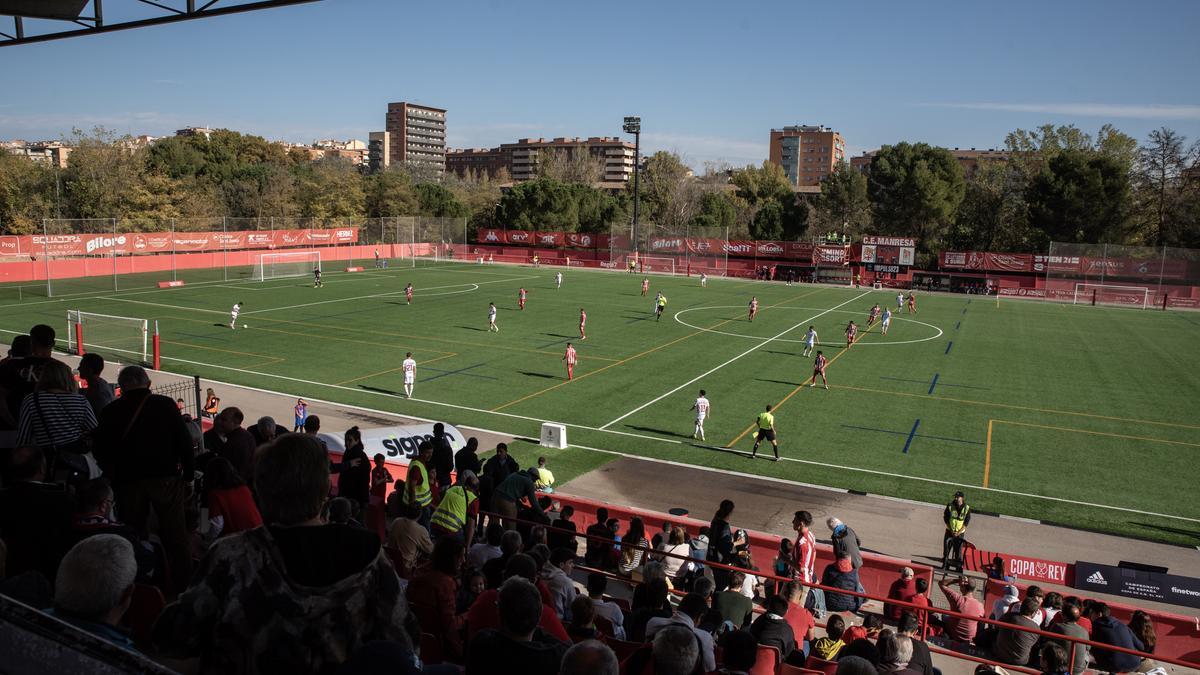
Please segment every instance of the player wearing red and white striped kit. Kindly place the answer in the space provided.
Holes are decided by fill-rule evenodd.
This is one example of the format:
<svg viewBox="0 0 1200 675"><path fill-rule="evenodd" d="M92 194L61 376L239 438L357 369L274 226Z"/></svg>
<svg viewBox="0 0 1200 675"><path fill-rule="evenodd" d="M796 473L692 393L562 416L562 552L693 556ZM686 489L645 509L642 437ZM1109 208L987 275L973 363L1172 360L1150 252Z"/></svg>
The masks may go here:
<svg viewBox="0 0 1200 675"><path fill-rule="evenodd" d="M649 288L649 278L644 278L642 282L641 291L641 296L647 296Z"/></svg>
<svg viewBox="0 0 1200 675"><path fill-rule="evenodd" d="M562 360L566 362L567 368L568 380L573 379L573 369L577 362L577 358L576 351L571 343L567 343L565 352Z"/></svg>
<svg viewBox="0 0 1200 675"><path fill-rule="evenodd" d="M871 309L869 313L868 321L867 326L870 328L879 317L881 310L880 306L877 302Z"/></svg>
<svg viewBox="0 0 1200 675"><path fill-rule="evenodd" d="M586 326L587 315L583 308L580 308L579 327L580 336L580 340L586 340L585 326Z"/></svg>
<svg viewBox="0 0 1200 675"><path fill-rule="evenodd" d="M521 287L518 294L518 301L519 309L523 311L526 302L527 292L525 288Z"/></svg>
<svg viewBox="0 0 1200 675"><path fill-rule="evenodd" d="M758 309L758 301L756 297L757 296L753 296L749 304L749 315L748 320L752 322L757 313Z"/></svg>
<svg viewBox="0 0 1200 675"><path fill-rule="evenodd" d="M825 389L828 389L828 386L825 372L828 364L828 359L824 356L822 351L818 351L814 363L814 369L812 377L809 384L810 387L815 387L817 377L820 376L822 380Z"/></svg>
<svg viewBox="0 0 1200 675"><path fill-rule="evenodd" d="M846 328L847 348L853 345L856 339L858 328L855 322L851 321Z"/></svg>
<svg viewBox="0 0 1200 675"><path fill-rule="evenodd" d="M701 440L705 440L704 431L704 422L709 413L710 407L710 403L706 396L705 390L700 390L699 395L691 409L696 412L694 432L692 438L698 438Z"/></svg>

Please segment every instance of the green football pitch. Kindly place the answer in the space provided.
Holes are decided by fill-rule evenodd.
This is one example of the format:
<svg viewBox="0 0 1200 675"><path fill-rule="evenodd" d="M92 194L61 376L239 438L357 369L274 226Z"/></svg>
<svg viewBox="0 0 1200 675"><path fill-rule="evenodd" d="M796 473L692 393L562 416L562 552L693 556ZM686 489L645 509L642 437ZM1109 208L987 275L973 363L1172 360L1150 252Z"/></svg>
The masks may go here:
<svg viewBox="0 0 1200 675"><path fill-rule="evenodd" d="M864 328L873 303L895 310L895 292L714 279L703 289L696 278L651 276L649 297L641 297L641 275L568 269L561 289L554 286L555 268L427 264L354 273L327 273L324 288L312 288L311 278L198 282L179 288L81 292L50 298L0 292L0 328L10 334L42 321L65 330L67 309L156 320L161 330L165 370L536 438L543 420L567 424L570 449L546 452L561 482L624 454L937 503L962 488L976 509L1194 546L1200 536L1200 349L1200 316L1190 313L1080 306L957 295L918 295L918 314L897 313L886 337L874 325L846 350L843 330L851 319ZM773 462L766 446L751 460L752 424L767 403L775 406L781 461ZM829 389L807 387L813 360L801 357L802 336L815 325L828 365ZM701 388L712 402L704 442L693 440L692 404ZM403 399L401 361L410 350L419 364L414 397ZM574 380L567 382L562 352L570 340L580 355ZM245 302L239 328L227 328L233 302ZM660 321L651 312L657 290L669 299ZM498 332L487 331L488 301L498 306ZM579 308L587 310L587 341L578 340ZM749 323L746 310L752 294L760 301L759 317ZM526 309L516 308L519 288L529 290ZM402 287L415 286L414 304L406 304ZM525 448L522 463L541 450Z"/></svg>

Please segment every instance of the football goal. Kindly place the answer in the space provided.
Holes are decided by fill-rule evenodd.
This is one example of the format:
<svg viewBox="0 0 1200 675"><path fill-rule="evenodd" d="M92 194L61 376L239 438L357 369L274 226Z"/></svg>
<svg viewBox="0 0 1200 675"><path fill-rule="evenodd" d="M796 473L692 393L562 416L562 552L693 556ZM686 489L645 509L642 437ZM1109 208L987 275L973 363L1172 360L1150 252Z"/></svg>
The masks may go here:
<svg viewBox="0 0 1200 675"><path fill-rule="evenodd" d="M676 258L667 256L649 256L643 255L638 258L642 273L676 274Z"/></svg>
<svg viewBox="0 0 1200 675"><path fill-rule="evenodd" d="M254 267L253 280L258 281L265 281L270 279L311 275L315 269L321 269L321 261L320 250L312 250L276 253L265 253L258 256Z"/></svg>
<svg viewBox="0 0 1200 675"><path fill-rule="evenodd" d="M1108 305L1114 305L1147 309L1150 305L1150 289L1139 286L1125 286L1105 284L1085 283L1076 283L1074 291L1073 304Z"/></svg>
<svg viewBox="0 0 1200 675"><path fill-rule="evenodd" d="M90 350L97 351L113 352L141 364L150 364L149 339L149 321L141 318L115 316L68 309L68 326L67 337L69 350L79 356ZM158 341L154 341L156 358Z"/></svg>

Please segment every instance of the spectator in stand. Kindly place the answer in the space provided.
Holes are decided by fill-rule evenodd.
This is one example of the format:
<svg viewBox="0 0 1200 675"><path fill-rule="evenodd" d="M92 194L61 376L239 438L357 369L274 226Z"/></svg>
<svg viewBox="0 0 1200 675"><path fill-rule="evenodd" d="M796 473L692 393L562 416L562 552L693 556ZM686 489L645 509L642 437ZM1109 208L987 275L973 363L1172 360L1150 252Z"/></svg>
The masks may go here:
<svg viewBox="0 0 1200 675"><path fill-rule="evenodd" d="M101 410L115 399L115 394L113 386L101 377L105 364L103 357L97 353L88 352L82 356L77 369L80 377L87 386L80 391L91 406L94 414L98 417Z"/></svg>
<svg viewBox="0 0 1200 675"><path fill-rule="evenodd" d="M992 655L997 660L1008 664L1024 666L1030 663L1033 650L1039 639L1038 635L1027 631L1001 627L997 631L992 647ZM1040 609L1040 603L1035 597L1027 597L1020 605L1019 611L1011 611L1001 619L1005 623L1028 629L1039 630L1041 625L1034 618Z"/></svg>
<svg viewBox="0 0 1200 675"><path fill-rule="evenodd" d="M433 494L429 474L433 446L427 441L421 441L418 446L418 454L409 465L405 486L402 496L403 503L416 506L419 510L418 522L424 527L429 528L432 511Z"/></svg>
<svg viewBox="0 0 1200 675"><path fill-rule="evenodd" d="M607 523L609 513L606 507L598 507L596 511L596 522L585 530L587 538L585 545L585 562L590 566L608 568L610 555L613 550L611 545L612 535Z"/></svg>
<svg viewBox="0 0 1200 675"><path fill-rule="evenodd" d="M486 580L481 571L468 569L463 578L463 582L456 595L456 612L460 614L465 614L479 597L486 589Z"/></svg>
<svg viewBox="0 0 1200 675"><path fill-rule="evenodd" d="M510 530L516 528L516 522L512 519L518 517L518 509L522 500L527 500L531 509L538 514L544 516L544 512L538 500L533 478L529 473L517 471L508 475L504 480L496 485L493 494L493 511L501 516L501 522L505 528Z"/></svg>
<svg viewBox="0 0 1200 675"><path fill-rule="evenodd" d="M577 527L576 523L570 519L574 516L574 508L570 505L563 505L558 514L558 518L551 523L551 528L547 534L548 539L547 543L552 549L567 548L573 552L577 551L578 546L576 537ZM558 530L569 530L569 532L562 532Z"/></svg>
<svg viewBox="0 0 1200 675"><path fill-rule="evenodd" d="M905 566L900 569L900 577L893 582L889 589L887 599L911 602L913 597L917 594L914 571L909 567ZM884 608L884 615L891 620L898 620L903 613L910 610L902 606L885 603Z"/></svg>
<svg viewBox="0 0 1200 675"><path fill-rule="evenodd" d="M1147 647L1143 642L1128 626L1111 615L1111 611L1107 604L1096 603L1091 639L1095 642L1118 647L1145 652ZM1154 666L1152 661L1127 653L1094 648L1092 653L1097 669L1113 673L1136 672L1146 672Z"/></svg>
<svg viewBox="0 0 1200 675"><path fill-rule="evenodd" d="M338 484L338 495L352 501L360 512L366 509L370 499L371 464L362 442L360 429L356 426L352 426L344 434L344 451L339 465Z"/></svg>
<svg viewBox="0 0 1200 675"><path fill-rule="evenodd" d="M7 355L2 359L0 359L0 368L11 360L24 358L29 356L31 352L31 337L27 334L18 334L13 337Z"/></svg>
<svg viewBox="0 0 1200 675"><path fill-rule="evenodd" d="M909 638L911 646L911 657L907 664L910 670L915 671L915 675L940 675L940 671L934 668L930 651L928 645L917 636L920 630L920 623L914 614L905 611L899 619L897 627L897 636Z"/></svg>
<svg viewBox="0 0 1200 675"><path fill-rule="evenodd" d="M722 500L709 526L709 545L707 549L707 561L729 565L737 565L736 547L742 542L735 541L729 522L735 506L731 500ZM729 572L722 568L712 567L712 573L718 590L722 590L729 586Z"/></svg>
<svg viewBox="0 0 1200 675"><path fill-rule="evenodd" d="M537 463L537 467L531 471L536 472L535 487L539 493L547 494L551 494L555 491L553 487L555 480L553 473L547 468L547 458L543 456L538 458Z"/></svg>
<svg viewBox="0 0 1200 675"><path fill-rule="evenodd" d="M218 456L207 464L204 480L210 521L210 539L230 535L261 526L263 522L250 490L228 460Z"/></svg>
<svg viewBox="0 0 1200 675"><path fill-rule="evenodd" d="M721 675L748 675L755 666L757 661L758 641L750 631L740 630L731 631L722 636L720 643L723 653L723 668L717 673Z"/></svg>
<svg viewBox="0 0 1200 675"><path fill-rule="evenodd" d="M470 437L466 442L463 448L458 451L454 456L454 466L458 472L467 471L472 471L478 476L482 476L483 470L483 466L478 456L478 439L474 437Z"/></svg>
<svg viewBox="0 0 1200 675"><path fill-rule="evenodd" d="M89 474L93 473L83 457L89 450L88 437L98 424L89 401L80 395L70 367L55 359L44 364L33 392L24 399L20 407L17 440L17 445L33 445L48 450L49 478L61 475L61 469L81 471L86 468ZM98 471L93 475L84 477L97 477Z"/></svg>
<svg viewBox="0 0 1200 675"><path fill-rule="evenodd" d="M444 430L444 425L439 422L434 424L432 437L429 442L433 445L432 466L437 470L437 483L443 490L451 486L455 467L454 460L454 453Z"/></svg>
<svg viewBox="0 0 1200 675"><path fill-rule="evenodd" d="M835 517L831 517L826 521L831 533L832 545L835 558L846 557L850 559L854 570L858 570L862 565L859 538L855 532Z"/></svg>
<svg viewBox="0 0 1200 675"><path fill-rule="evenodd" d="M477 477L471 471L464 471L458 474L459 479L457 484L446 489L431 518L431 532L435 538L455 537L462 541L465 547L470 547L473 542L479 518L479 504L477 496L479 485Z"/></svg>
<svg viewBox="0 0 1200 675"><path fill-rule="evenodd" d="M142 539L149 539L149 513L152 508L158 521L158 533L166 553L176 588L184 588L191 577L192 562L184 506L191 493L194 476L194 451L192 438L174 402L168 397L150 393L150 378L142 367L128 366L120 371L117 379L123 395L103 409L96 433L95 455L107 477L111 478L116 498L116 509L122 520L137 530Z"/></svg>
<svg viewBox="0 0 1200 675"><path fill-rule="evenodd" d="M828 661L835 661L845 644L842 640L842 635L845 630L845 622L840 614L832 614L826 624L826 636L818 639L811 644L810 655Z"/></svg>
<svg viewBox="0 0 1200 675"><path fill-rule="evenodd" d="M930 605L928 594L928 581L923 578L918 578L915 583L916 595L914 595L911 601L914 604L923 607L929 607ZM927 610L923 609L912 610L919 621L922 628L927 625L929 614ZM861 585L859 590L862 590Z"/></svg>
<svg viewBox="0 0 1200 675"><path fill-rule="evenodd" d="M0 489L0 538L7 544L6 577L14 577L27 572L39 572L47 582L54 579L59 562L66 548L66 538L72 510L69 496L63 486L45 482L46 461L43 452L39 448L23 447L8 451L4 487Z"/></svg>
<svg viewBox="0 0 1200 675"><path fill-rule="evenodd" d="M656 675L692 675L709 672L713 669L705 666L704 647L691 635L686 627L682 626L669 626L661 630L654 638L649 658L652 664L652 670L647 671L643 662L645 658L645 652L637 652L630 660L636 660L637 668L631 666L627 672L652 672Z"/></svg>
<svg viewBox="0 0 1200 675"><path fill-rule="evenodd" d="M328 523L346 525L359 529L365 529L364 525L356 517L356 509L354 503L345 497L337 497L330 500L327 504L327 515L326 519Z"/></svg>
<svg viewBox="0 0 1200 675"><path fill-rule="evenodd" d="M724 620L720 612L713 607L713 599L715 592L715 583L710 576L701 575L696 577L692 585L691 592L704 599L709 608L701 620L700 627L704 630L714 633L723 626Z"/></svg>
<svg viewBox="0 0 1200 675"><path fill-rule="evenodd" d="M386 506L388 487L394 480L386 465L386 457L381 453L376 453L373 458L373 467L370 473L370 493L367 512L364 521L366 526L377 534L381 539L385 539L387 526Z"/></svg>
<svg viewBox="0 0 1200 675"><path fill-rule="evenodd" d="M75 491L75 509L70 522L70 530L66 537L64 550L88 537L100 534L116 534L128 540L133 548L138 567L138 580L148 580L155 571L157 560L154 547L148 542L141 540L133 528L112 519L112 511L114 503L114 495L110 484L106 478L100 477L86 482Z"/></svg>
<svg viewBox="0 0 1200 675"><path fill-rule="evenodd" d="M974 583L969 577L961 576L957 579L958 592L954 591L949 577L943 576L939 583L939 587L946 598L950 609L956 612L974 617L983 618L984 610L982 603L974 597ZM978 629L978 621L949 616L943 618L943 628L951 639L969 643L973 641Z"/></svg>
<svg viewBox="0 0 1200 675"><path fill-rule="evenodd" d="M255 442L255 447L261 446L273 440L277 437L288 432L286 428L277 424L275 420L269 416L263 416L258 419L255 425L249 428L248 430Z"/></svg>
<svg viewBox="0 0 1200 675"><path fill-rule="evenodd" d="M857 573L850 558L844 555L837 558L836 562L829 565L825 568L821 581L822 585L848 591L856 591L861 587ZM826 608L830 611L835 612L844 611L857 612L864 602L863 598L831 591L826 593Z"/></svg>
<svg viewBox="0 0 1200 675"><path fill-rule="evenodd" d="M1026 598L1032 598L1036 600L1038 604L1038 608L1033 618L1040 626L1046 625L1046 614L1043 608L1046 595L1045 591L1038 586L1034 585L1030 585L1026 591Z"/></svg>
<svg viewBox="0 0 1200 675"><path fill-rule="evenodd" d="M672 584L681 585L679 580L689 572L690 564L687 559L691 551L687 539L686 531L681 526L674 526L657 549L660 553L657 557L662 563L667 577L673 580Z"/></svg>
<svg viewBox="0 0 1200 675"><path fill-rule="evenodd" d="M491 523L486 527L484 540L472 544L467 555L467 563L468 567L482 572L486 563L503 555L500 546L502 537L505 532L498 523Z"/></svg>
<svg viewBox="0 0 1200 675"><path fill-rule="evenodd" d="M707 606L703 598L696 594L688 593L680 602L674 614L668 619L655 618L648 622L646 631L647 637L655 640L658 645L657 633L673 626L678 626L691 631L695 638L689 642L693 644L699 643L701 660L704 674L716 670L714 643L712 634L698 627L701 618L707 610ZM693 669L689 667L681 671L687 673ZM676 663L675 668L684 665Z"/></svg>
<svg viewBox="0 0 1200 675"><path fill-rule="evenodd" d="M721 614L723 621L728 622L735 628L741 628L749 626L753 616L753 601L740 592L746 577L744 572L736 570L729 574L729 585L727 589L716 593L712 600L712 606Z"/></svg>
<svg viewBox="0 0 1200 675"><path fill-rule="evenodd" d="M621 540L621 553L618 568L621 575L630 576L641 571L642 560L649 543L645 536L645 531L642 519L634 516L630 521L628 528Z"/></svg>
<svg viewBox="0 0 1200 675"><path fill-rule="evenodd" d="M578 593L571 577L574 568L575 554L570 549L560 548L551 552L550 558L542 568L542 578L550 593L553 607L558 615L564 622L571 620L571 606Z"/></svg>
<svg viewBox="0 0 1200 675"><path fill-rule="evenodd" d="M803 510L795 512L791 527L798 533L792 547L792 558L789 563L793 578L811 584L817 583L815 572L816 550L816 541L811 529L813 520L810 512ZM811 609L816 619L822 619L826 610L824 590L810 587L806 608Z"/></svg>
<svg viewBox="0 0 1200 675"><path fill-rule="evenodd" d="M206 450L227 459L247 483L253 479L254 456L257 445L253 436L241 426L244 419L242 411L236 407L227 407L217 414L211 429L205 432L203 439Z"/></svg>
<svg viewBox="0 0 1200 675"><path fill-rule="evenodd" d="M645 589L639 601L632 606L630 616L626 618L626 631L629 641L644 642L646 626L651 619L658 618L670 618L673 612L669 599L669 589L665 579L655 579L641 584L638 589Z"/></svg>
<svg viewBox="0 0 1200 675"><path fill-rule="evenodd" d="M58 362L53 357L56 335L54 329L47 325L40 324L35 326L29 331L30 349L28 356L11 358L0 365L0 430L16 430L22 402L28 394L32 393L46 365Z"/></svg>
<svg viewBox="0 0 1200 675"><path fill-rule="evenodd" d="M759 644L775 647L779 652L781 660L796 665L802 665L804 661L803 649L795 660L791 659L793 652L797 650L797 640L791 627L786 620L785 616L788 606L788 601L782 596L776 595L767 600L766 611L754 620L749 629Z"/></svg>
<svg viewBox="0 0 1200 675"><path fill-rule="evenodd" d="M214 388L207 388L206 391L205 401L202 412L203 416L213 420L220 411L220 399L215 393Z"/></svg>
<svg viewBox="0 0 1200 675"><path fill-rule="evenodd" d="M321 427L321 423L320 418L316 415L308 415L305 419L302 429L302 434L314 437L327 451L327 445L325 441L319 438L319 434Z"/></svg>
<svg viewBox="0 0 1200 675"><path fill-rule="evenodd" d="M605 600L604 595L607 588L608 578L601 572L590 572L587 577L586 586L587 593L595 608L597 616L607 619L613 627L615 633L612 637L622 640L626 640L626 632L624 628L625 619L620 607L615 603Z"/></svg>
<svg viewBox="0 0 1200 675"><path fill-rule="evenodd" d="M137 569L133 546L125 538L115 534L99 534L80 541L66 553L57 571L52 615L100 638L130 651L134 650L133 641L117 626L132 601Z"/></svg>
<svg viewBox="0 0 1200 675"><path fill-rule="evenodd" d="M810 653L815 621L811 614L805 607L806 597L808 589L799 582L794 580L782 585L783 595L789 602L785 618L792 628L798 647L803 649L805 656Z"/></svg>
<svg viewBox="0 0 1200 675"><path fill-rule="evenodd" d="M993 605L989 618L993 620L1000 620L1010 612L1015 607L1019 607L1020 602L1019 591L1014 585L1006 585L1004 591L1004 595L996 600Z"/></svg>
<svg viewBox="0 0 1200 675"><path fill-rule="evenodd" d="M405 569L397 570L401 575L406 576L426 558L432 554L434 545L429 535L429 531L418 522L420 511L416 504L404 505L401 515L392 522L388 532L387 543L390 548L396 549Z"/></svg>
<svg viewBox="0 0 1200 675"><path fill-rule="evenodd" d="M838 659L839 665L838 672L842 671L841 664L851 658L860 658L871 664L873 668L880 663L880 653L875 643L868 639L864 638L856 638L845 645L840 652Z"/></svg>
<svg viewBox="0 0 1200 675"><path fill-rule="evenodd" d="M1097 606L1098 604L1096 600L1087 599L1082 601L1081 605L1081 614L1078 621L1079 625L1085 629L1090 635L1093 628L1093 620L1098 617Z"/></svg>
<svg viewBox="0 0 1200 675"><path fill-rule="evenodd" d="M1131 630L1137 638L1141 640L1143 644L1143 651L1147 653L1154 653L1157 642L1157 637L1154 625L1151 617L1147 612L1140 610L1135 610L1131 618L1129 626Z"/></svg>
<svg viewBox="0 0 1200 675"><path fill-rule="evenodd" d="M423 632L430 633L438 639L443 653L449 661L460 662L465 654L461 638L465 617L456 612L458 581L465 558L465 549L462 541L452 537L442 537L435 542L430 566L412 579L407 588L407 598L411 611L417 618Z"/></svg>
<svg viewBox="0 0 1200 675"><path fill-rule="evenodd" d="M1042 675L1070 675L1067 651L1058 644L1054 642L1044 643L1039 651L1039 665Z"/></svg>
<svg viewBox="0 0 1200 675"><path fill-rule="evenodd" d="M659 550L661 545L666 541L670 534L673 525L668 521L664 520L659 531L654 534L651 538L651 547L656 550Z"/></svg>
<svg viewBox="0 0 1200 675"><path fill-rule="evenodd" d="M603 639L604 635L596 626L595 621L596 614L595 607L590 598L585 594L579 594L572 600L570 608L571 619L569 624L565 626L573 642L577 643L591 639Z"/></svg>
<svg viewBox="0 0 1200 675"><path fill-rule="evenodd" d="M363 643L373 640L391 640L413 649L407 630L408 610L399 582L374 533L341 525L324 524L319 517L330 486L329 455L316 439L288 433L259 450L255 470L255 488L266 525L218 540L208 550L191 585L161 616L155 626L156 643L175 656L201 656L200 672L227 675L266 672L328 672Z"/></svg>
<svg viewBox="0 0 1200 675"><path fill-rule="evenodd" d="M1051 591L1046 594L1043 600L1042 606L1043 616L1042 625L1044 628L1053 623L1058 613L1061 612L1063 605L1063 596L1059 593Z"/></svg>
<svg viewBox="0 0 1200 675"><path fill-rule="evenodd" d="M294 423L293 432L297 433L302 432L306 429L306 424L308 416L308 404L302 399L298 399L294 407Z"/></svg>
<svg viewBox="0 0 1200 675"><path fill-rule="evenodd" d="M866 658L860 656L853 655L838 659L838 666L834 675L877 675L876 667L873 662ZM873 646L867 643L868 646Z"/></svg>
<svg viewBox="0 0 1200 675"><path fill-rule="evenodd" d="M505 530L501 538L500 543L501 555L485 563L482 568L488 583L488 588L493 589L498 588L506 577L505 571L511 558L521 553L524 549L523 540L519 532L511 530Z"/></svg>
<svg viewBox="0 0 1200 675"><path fill-rule="evenodd" d="M515 577L507 580L498 595L500 630L488 629L482 630L472 639L466 666L466 675L558 675L567 644L544 633L539 626L539 618L543 605L537 588L526 579Z"/></svg>
<svg viewBox="0 0 1200 675"><path fill-rule="evenodd" d="M1089 640L1091 635L1078 622L1081 610L1079 606L1072 602L1067 602L1056 619L1046 630L1049 632L1080 639ZM1089 657L1089 650L1088 645L1066 641L1052 641L1061 646L1064 650L1073 648L1074 654L1073 675L1080 675L1087 669Z"/></svg>
<svg viewBox="0 0 1200 675"><path fill-rule="evenodd" d="M912 641L908 636L893 634L889 631L886 636L882 635L877 644L880 656L880 662L877 666L878 673L893 673L905 675L920 675L921 670L910 667L910 662L913 656L913 648Z"/></svg>
<svg viewBox="0 0 1200 675"><path fill-rule="evenodd" d="M611 648L596 639L587 639L578 642L567 650L563 658L559 675L618 675L620 671L617 657Z"/></svg>
<svg viewBox="0 0 1200 675"><path fill-rule="evenodd" d="M963 492L955 491L952 500L944 509L943 517L945 528L943 547L942 568L947 570L950 560L958 560L961 568L962 552L962 546L965 539L965 534L971 518L971 507L965 503L965 496Z"/></svg>
<svg viewBox="0 0 1200 675"><path fill-rule="evenodd" d="M485 499L484 504L492 505L493 490L511 474L519 472L519 465L508 453L507 443L498 443L495 450L495 454L483 463L483 472L480 476L481 480L481 496Z"/></svg>
<svg viewBox="0 0 1200 675"><path fill-rule="evenodd" d="M497 601L500 591L494 587L480 594L469 610L467 616L468 642L472 640L480 630L490 628L500 627L500 617L498 612ZM504 581L517 576L537 586L539 580L537 563L530 555L517 554L510 559L503 572ZM554 638L563 642L570 642L570 638L554 610L546 601L548 596L539 589L539 594L542 604L541 618L539 624L544 632Z"/></svg>

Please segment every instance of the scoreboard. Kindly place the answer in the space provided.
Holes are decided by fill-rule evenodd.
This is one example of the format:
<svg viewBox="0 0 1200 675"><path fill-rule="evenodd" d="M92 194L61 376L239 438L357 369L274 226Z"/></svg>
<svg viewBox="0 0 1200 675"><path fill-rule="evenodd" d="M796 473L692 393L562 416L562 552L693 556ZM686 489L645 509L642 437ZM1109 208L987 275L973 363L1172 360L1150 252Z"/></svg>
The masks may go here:
<svg viewBox="0 0 1200 675"><path fill-rule="evenodd" d="M860 261L866 271L878 274L899 274L906 273L915 261L916 240L912 238L865 235L861 247Z"/></svg>

